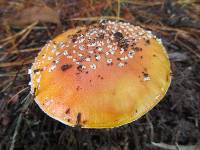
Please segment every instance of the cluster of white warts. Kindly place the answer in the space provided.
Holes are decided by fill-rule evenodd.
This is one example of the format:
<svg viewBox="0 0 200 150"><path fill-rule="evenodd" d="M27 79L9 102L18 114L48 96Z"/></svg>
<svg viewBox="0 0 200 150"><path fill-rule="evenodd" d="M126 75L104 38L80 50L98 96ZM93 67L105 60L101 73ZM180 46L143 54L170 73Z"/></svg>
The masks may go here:
<svg viewBox="0 0 200 150"><path fill-rule="evenodd" d="M100 61L103 55L94 52L93 47L97 52L101 52L105 56L107 65L113 64L114 60L110 56L115 55L116 52L122 56L119 59L120 61L116 63L118 67L123 68L125 65L124 61L128 61L128 59L132 59L135 53L134 49L129 49L126 53L124 47L118 47L118 43L115 39L114 35L117 31L123 34L123 38L127 41L129 45L138 41L142 39L147 40L151 39L152 37L156 39L162 46L162 40L158 39L153 35L152 35L151 31L146 31L140 27L132 25L128 23L109 21L105 22L100 22L101 25L105 27L105 28L94 27L88 30L85 34L81 34L77 36L75 41L69 40L66 43L62 42L55 44L51 41L45 46L46 52L42 57L42 60L35 60L35 67L42 65L47 60L51 62L54 61L49 67L43 67L43 70L49 69L47 71L52 72L56 67L59 62L59 58L63 55L77 65L81 65L81 69L85 69L89 67L91 70L95 70L98 66L92 61L91 57L84 57L83 51L85 51L90 55L94 55L95 61ZM40 83L41 77L40 71L35 73L36 82ZM102 39L93 41L93 39L97 37L102 34L105 36ZM88 66L81 64L85 61L86 62L91 62ZM150 77L145 77L143 81L150 80ZM33 70L29 69L29 74L32 74ZM49 56L49 49L53 53ZM63 49L65 50L61 53L59 49ZM72 53L77 56L76 58L71 55ZM83 58L85 59L80 62L79 59ZM55 58L56 55L56 60Z"/></svg>

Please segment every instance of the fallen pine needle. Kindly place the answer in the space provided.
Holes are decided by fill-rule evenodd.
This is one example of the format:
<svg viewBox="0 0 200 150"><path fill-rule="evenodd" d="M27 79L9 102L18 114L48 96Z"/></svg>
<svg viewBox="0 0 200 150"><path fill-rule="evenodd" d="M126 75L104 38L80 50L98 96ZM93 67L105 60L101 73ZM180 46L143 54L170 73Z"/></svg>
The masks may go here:
<svg viewBox="0 0 200 150"><path fill-rule="evenodd" d="M17 121L14 133L12 139L11 145L9 150L14 150L15 146L16 137L17 137L20 126L22 119L22 113L20 113L19 118L18 116Z"/></svg>
<svg viewBox="0 0 200 150"><path fill-rule="evenodd" d="M7 67L17 66L29 64L33 63L34 60L29 60L25 62L24 61L10 62L0 63L0 68Z"/></svg>
<svg viewBox="0 0 200 150"><path fill-rule="evenodd" d="M0 42L3 42L8 41L21 35L33 28L34 26L38 24L38 21L35 22L28 26L26 28L19 32L14 35L8 37L4 39L0 40Z"/></svg>
<svg viewBox="0 0 200 150"><path fill-rule="evenodd" d="M105 19L118 20L124 20L124 19L119 17L113 16L103 16L99 17L92 17L78 18L73 18L68 20L75 21L89 21L87 20L93 21Z"/></svg>
<svg viewBox="0 0 200 150"><path fill-rule="evenodd" d="M17 50L9 52L0 52L0 55L9 54L11 54L24 53L36 51L38 51L43 47L39 47L37 48L31 48L19 50Z"/></svg>
<svg viewBox="0 0 200 150"><path fill-rule="evenodd" d="M200 146L196 145L177 145L179 146L175 145L171 145L164 143L160 142L162 143L158 143L152 142L152 146L153 145L157 147L169 150L180 150L178 149L183 150L200 150Z"/></svg>

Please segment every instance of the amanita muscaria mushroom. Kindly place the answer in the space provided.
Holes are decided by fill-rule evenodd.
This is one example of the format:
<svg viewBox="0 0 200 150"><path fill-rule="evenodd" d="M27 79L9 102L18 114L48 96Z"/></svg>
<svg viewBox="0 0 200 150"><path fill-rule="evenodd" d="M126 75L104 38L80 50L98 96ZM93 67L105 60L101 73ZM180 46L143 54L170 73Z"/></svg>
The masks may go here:
<svg viewBox="0 0 200 150"><path fill-rule="evenodd" d="M109 21L104 21L85 27L78 27L67 31L58 36L43 47L29 71L31 75L31 93L34 94L36 102L45 113L55 119L67 125L72 126L78 125L84 128L110 128L129 123L139 118L153 108L164 96L171 82L170 69L170 65L167 54L160 39L156 38L150 31L146 31L140 27L132 25L128 23Z"/></svg>

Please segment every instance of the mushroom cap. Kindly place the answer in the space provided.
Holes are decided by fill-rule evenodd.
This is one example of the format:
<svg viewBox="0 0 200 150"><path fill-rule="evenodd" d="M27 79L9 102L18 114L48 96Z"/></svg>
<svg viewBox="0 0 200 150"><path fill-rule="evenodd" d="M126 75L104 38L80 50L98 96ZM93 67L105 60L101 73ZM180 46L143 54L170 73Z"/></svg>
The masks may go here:
<svg viewBox="0 0 200 150"><path fill-rule="evenodd" d="M138 26L135 26L128 23L105 21L85 27L78 27L67 31L59 35L54 39L46 44L42 49L36 58L31 69L28 71L31 75L31 92L35 97L35 101L44 112L51 117L69 126L80 126L84 128L110 128L120 126L131 122L139 118L150 110L163 98L166 93L171 81L170 71L170 63L166 52L160 39L156 38L150 31L147 31Z"/></svg>

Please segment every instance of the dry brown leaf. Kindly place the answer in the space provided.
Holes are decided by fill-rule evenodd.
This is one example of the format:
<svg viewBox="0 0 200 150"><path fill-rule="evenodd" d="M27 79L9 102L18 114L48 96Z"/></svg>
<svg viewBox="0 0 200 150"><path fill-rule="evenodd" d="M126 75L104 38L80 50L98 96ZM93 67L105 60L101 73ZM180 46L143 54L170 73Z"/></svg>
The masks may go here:
<svg viewBox="0 0 200 150"><path fill-rule="evenodd" d="M60 20L58 12L49 7L45 5L43 6L34 6L26 8L17 13L15 16L9 18L12 18L7 21L11 24L12 24L16 25L21 26L25 25L30 24L36 21L45 22L60 24Z"/></svg>

